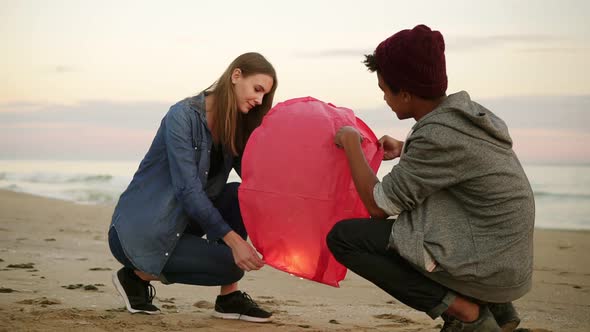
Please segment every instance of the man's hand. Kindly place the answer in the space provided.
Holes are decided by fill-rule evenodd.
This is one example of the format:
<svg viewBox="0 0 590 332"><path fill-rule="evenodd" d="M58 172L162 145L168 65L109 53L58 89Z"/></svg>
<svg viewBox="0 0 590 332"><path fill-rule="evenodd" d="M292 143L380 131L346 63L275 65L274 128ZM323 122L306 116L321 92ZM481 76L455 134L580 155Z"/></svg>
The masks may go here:
<svg viewBox="0 0 590 332"><path fill-rule="evenodd" d="M359 132L354 127L346 126L338 130L334 138L334 143L339 147L344 149L350 169L352 178L360 198L370 215L375 218L386 218L387 216L383 210L377 206L373 196L373 189L378 180L374 172L369 165L363 153L362 147L360 143L363 139Z"/></svg>
<svg viewBox="0 0 590 332"><path fill-rule="evenodd" d="M230 231L228 234L223 237L224 242L231 248L235 263L241 269L245 271L258 270L264 266L264 262L259 256L255 249L247 242L243 239L234 231Z"/></svg>
<svg viewBox="0 0 590 332"><path fill-rule="evenodd" d="M380 145L384 148L384 153L383 160L391 160L399 157L401 154L404 142L395 139L389 136L385 135L379 141Z"/></svg>
<svg viewBox="0 0 590 332"><path fill-rule="evenodd" d="M334 138L334 142L339 148L343 148L346 140L352 138L353 138L362 142L363 139L357 129L351 126L344 126L339 129L336 133Z"/></svg>

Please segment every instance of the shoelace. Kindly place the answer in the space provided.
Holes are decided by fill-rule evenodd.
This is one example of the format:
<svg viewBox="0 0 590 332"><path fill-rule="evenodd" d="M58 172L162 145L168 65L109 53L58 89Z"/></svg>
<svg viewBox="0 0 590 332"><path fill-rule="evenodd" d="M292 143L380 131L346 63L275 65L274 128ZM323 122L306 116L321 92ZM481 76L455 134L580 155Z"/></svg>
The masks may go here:
<svg viewBox="0 0 590 332"><path fill-rule="evenodd" d="M156 290L154 286L149 283L147 283L147 288L146 297L147 303L152 304L152 302L156 294Z"/></svg>
<svg viewBox="0 0 590 332"><path fill-rule="evenodd" d="M250 306L255 308L259 308L258 304L252 299L250 295L245 292L242 292L242 297L247 301Z"/></svg>

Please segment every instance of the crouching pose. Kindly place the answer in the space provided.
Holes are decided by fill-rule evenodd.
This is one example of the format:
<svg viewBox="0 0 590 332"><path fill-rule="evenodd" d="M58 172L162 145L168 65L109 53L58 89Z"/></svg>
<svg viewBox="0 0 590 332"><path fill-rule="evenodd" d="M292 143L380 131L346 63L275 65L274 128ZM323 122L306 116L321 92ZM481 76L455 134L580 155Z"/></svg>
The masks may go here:
<svg viewBox="0 0 590 332"><path fill-rule="evenodd" d="M246 53L235 59L213 86L193 97L187 98L172 106L163 119L152 144L128 187L120 197L114 212L109 230L109 244L113 255L123 266L113 277L113 282L130 312L158 313L159 309L151 303L155 293L150 281L158 280L165 284L174 283L208 286L221 286L220 293L215 302L214 316L227 319L239 319L256 322L270 321L271 314L258 306L249 295L239 290L238 283L245 271L258 270L265 264L254 249L246 240L247 235L241 216L237 197L238 183L226 183L232 167L240 175L241 156L248 138L271 107L277 81L274 67L259 53Z"/></svg>
<svg viewBox="0 0 590 332"><path fill-rule="evenodd" d="M380 182L367 164L361 149L359 133L353 127L343 127L336 134L334 143L345 150L356 188L372 219L345 220L336 224L327 237L328 246L337 260L354 272L370 281L403 303L434 318L441 316L446 321L441 331L511 331L521 322L511 302L521 297L531 289L533 258L534 199L530 184L512 148L512 141L505 123L491 111L471 100L465 91L446 96L447 81L443 35L423 25L401 31L379 44L372 55L367 55L365 62L369 70L377 73L378 84L388 105L400 120L412 118L417 120L404 142L385 135L380 141L385 151L384 160L399 158L399 162Z"/></svg>

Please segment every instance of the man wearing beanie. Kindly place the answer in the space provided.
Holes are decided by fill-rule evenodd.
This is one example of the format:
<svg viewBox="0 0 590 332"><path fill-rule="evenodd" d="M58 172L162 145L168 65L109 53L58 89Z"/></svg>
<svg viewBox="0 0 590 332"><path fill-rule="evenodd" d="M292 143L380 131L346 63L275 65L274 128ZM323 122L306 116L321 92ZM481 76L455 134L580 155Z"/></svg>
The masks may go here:
<svg viewBox="0 0 590 332"><path fill-rule="evenodd" d="M411 30L400 31L379 44L374 53L366 56L365 63L371 72L375 72L386 102L399 119L416 119L415 124L404 142L385 136L379 140L384 149L384 161L400 157L399 162L380 182L368 165L361 150L362 137L353 127L343 127L336 133L335 142L346 154L356 188L372 219L355 219L338 222L327 236L328 246L337 260L354 272L370 281L403 303L432 317L442 316L445 322L442 331L513 331L520 321L511 302L523 296L531 287L533 256L534 200L530 184L514 152L506 124L492 112L473 101L465 91L446 96L447 82L443 35L424 25L419 25Z"/></svg>

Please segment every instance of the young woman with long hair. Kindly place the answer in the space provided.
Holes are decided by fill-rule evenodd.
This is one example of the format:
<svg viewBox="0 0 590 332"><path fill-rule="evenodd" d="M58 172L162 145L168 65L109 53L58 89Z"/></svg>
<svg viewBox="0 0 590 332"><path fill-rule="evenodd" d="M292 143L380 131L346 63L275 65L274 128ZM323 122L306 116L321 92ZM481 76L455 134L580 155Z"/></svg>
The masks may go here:
<svg viewBox="0 0 590 332"><path fill-rule="evenodd" d="M159 313L159 309L151 303L156 292L150 281L158 280L165 284L175 283L208 286L221 286L215 305L214 316L227 319L239 319L256 322L269 322L272 314L262 309L246 293L239 291L238 284L245 271L258 270L265 264L254 249L246 240L247 234L240 214L237 191L239 183L226 183L232 167L240 175L241 156L249 136L272 106L277 80L274 67L259 53L245 53L236 58L216 82L207 89L172 106L163 119L152 143L128 187L119 198L109 230L109 243L112 254L124 266L113 275L113 282L130 312Z"/></svg>

